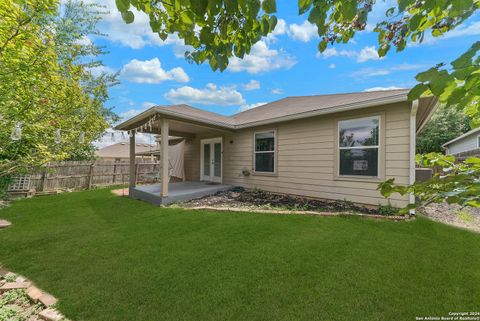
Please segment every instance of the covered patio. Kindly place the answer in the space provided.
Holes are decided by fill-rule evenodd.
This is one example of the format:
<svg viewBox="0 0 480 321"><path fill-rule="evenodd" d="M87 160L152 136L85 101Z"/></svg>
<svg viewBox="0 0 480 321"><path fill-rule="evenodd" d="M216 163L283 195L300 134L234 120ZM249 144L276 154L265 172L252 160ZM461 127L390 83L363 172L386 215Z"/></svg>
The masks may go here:
<svg viewBox="0 0 480 321"><path fill-rule="evenodd" d="M213 194L220 191L228 190L232 187L223 184L223 136L232 129L217 115L205 115L203 110L199 118L180 114L174 105L167 107L154 107L117 126L116 130L128 131L130 141L129 164L129 197L146 201L156 205L165 205L180 201L184 201ZM136 144L136 136L141 133L158 135L159 147L155 153L160 156L160 170L157 176L159 182L154 184L136 186L137 168L135 161L137 152L135 148ZM181 152L173 154L173 150L179 151L176 144L182 144ZM206 143L199 139L207 137ZM188 157L188 164L184 164L186 156ZM199 111L193 108L193 112Z"/></svg>

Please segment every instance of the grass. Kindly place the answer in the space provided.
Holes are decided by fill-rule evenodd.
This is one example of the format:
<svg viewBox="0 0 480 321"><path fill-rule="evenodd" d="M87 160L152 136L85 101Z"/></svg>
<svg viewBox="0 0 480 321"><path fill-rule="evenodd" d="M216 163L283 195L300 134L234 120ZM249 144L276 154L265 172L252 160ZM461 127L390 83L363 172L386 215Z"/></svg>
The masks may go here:
<svg viewBox="0 0 480 321"><path fill-rule="evenodd" d="M446 315L450 311L477 311L479 307L480 287L480 235L420 218L411 222L399 222L340 217L325 217L203 212L158 208L145 203L115 196L108 190L96 190L19 201L0 212L0 216L13 222L13 226L0 232L0 261L8 268L33 280L42 288L60 298L59 309L72 320L312 320L414 320L416 316Z"/></svg>

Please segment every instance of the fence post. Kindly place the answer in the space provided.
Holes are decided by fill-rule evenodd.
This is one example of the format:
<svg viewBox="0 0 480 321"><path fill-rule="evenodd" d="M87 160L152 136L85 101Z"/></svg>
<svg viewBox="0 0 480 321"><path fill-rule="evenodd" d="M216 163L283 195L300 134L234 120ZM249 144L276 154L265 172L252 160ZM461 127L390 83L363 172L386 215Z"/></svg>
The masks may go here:
<svg viewBox="0 0 480 321"><path fill-rule="evenodd" d="M94 168L94 164L93 162L90 166L89 176L88 185L88 189L91 189L93 180Z"/></svg>
<svg viewBox="0 0 480 321"><path fill-rule="evenodd" d="M136 163L135 179L135 185L138 181L139 173L140 163Z"/></svg>
<svg viewBox="0 0 480 321"><path fill-rule="evenodd" d="M48 170L49 164L48 162L45 166L45 168L42 177L42 192L46 191L48 179Z"/></svg>
<svg viewBox="0 0 480 321"><path fill-rule="evenodd" d="M116 183L117 165L117 160L114 161L113 172L113 178L112 183L114 184ZM123 183L123 178L122 181Z"/></svg>

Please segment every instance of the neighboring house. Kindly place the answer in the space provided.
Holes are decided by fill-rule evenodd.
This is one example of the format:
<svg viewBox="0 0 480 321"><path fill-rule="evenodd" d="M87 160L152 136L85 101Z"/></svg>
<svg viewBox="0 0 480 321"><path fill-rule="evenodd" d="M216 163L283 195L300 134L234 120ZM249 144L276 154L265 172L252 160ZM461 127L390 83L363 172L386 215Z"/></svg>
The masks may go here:
<svg viewBox="0 0 480 321"><path fill-rule="evenodd" d="M120 142L102 148L96 151L95 153L97 157L102 160L121 161L129 161L129 153L130 143L126 142ZM143 144L137 143L135 148L138 153L137 158L144 159L155 159L154 152L158 145L148 144Z"/></svg>
<svg viewBox="0 0 480 321"><path fill-rule="evenodd" d="M378 183L390 178L401 184L411 184L415 178L415 137L431 116L437 105L437 99L428 97L412 102L407 100L408 89L383 91L296 97L289 97L229 116L225 116L184 105L153 107L117 126L118 130L134 131L138 128L149 128L152 133L186 138L185 153L185 173L187 181L203 181L248 188L258 188L268 191L322 199L345 200L368 205L391 204L402 208L410 201L409 196L393 195L387 202L377 190ZM178 192L164 179L158 192L159 202L166 204L173 200L173 196L169 197L169 189ZM131 190L134 197L139 190L131 180ZM168 169L162 170L162 177L168 177ZM168 144L161 144L161 150L168 150ZM163 168L168 168L168 164L162 161ZM131 178L135 168L131 166Z"/></svg>
<svg viewBox="0 0 480 321"><path fill-rule="evenodd" d="M442 145L446 150L446 154L451 154L459 156L480 155L480 127L472 130Z"/></svg>

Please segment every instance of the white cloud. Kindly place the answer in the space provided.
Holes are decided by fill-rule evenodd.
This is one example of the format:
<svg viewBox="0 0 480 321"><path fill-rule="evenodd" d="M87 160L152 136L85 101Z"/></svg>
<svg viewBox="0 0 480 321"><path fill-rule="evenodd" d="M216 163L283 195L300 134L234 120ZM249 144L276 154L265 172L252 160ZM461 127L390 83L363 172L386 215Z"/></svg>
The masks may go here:
<svg viewBox="0 0 480 321"><path fill-rule="evenodd" d="M283 92L283 90L279 88L275 88L271 90L271 93L274 94L282 94Z"/></svg>
<svg viewBox="0 0 480 321"><path fill-rule="evenodd" d="M371 47L366 47L362 48L357 57L357 62L364 62L370 60L377 60L381 59L378 54L377 49L373 46L369 46Z"/></svg>
<svg viewBox="0 0 480 321"><path fill-rule="evenodd" d="M156 103L152 102L144 102L142 105L143 107L147 109L153 107L157 105Z"/></svg>
<svg viewBox="0 0 480 321"><path fill-rule="evenodd" d="M114 74L116 71L109 67L104 65L102 65L98 66L89 68L93 75L97 77L103 74L104 73L110 74Z"/></svg>
<svg viewBox="0 0 480 321"><path fill-rule="evenodd" d="M243 88L248 91L260 89L260 82L252 79L249 83L243 84Z"/></svg>
<svg viewBox="0 0 480 321"><path fill-rule="evenodd" d="M228 106L245 104L245 101L241 93L236 90L234 86L226 87L218 87L214 84L208 83L205 88L201 89L186 86L170 90L164 95L166 99L175 103L185 103L205 105L209 105Z"/></svg>
<svg viewBox="0 0 480 321"><path fill-rule="evenodd" d="M352 50L337 50L337 49L333 47L334 48L328 48L322 53L318 52L317 55L318 58L323 57L323 58L327 58L339 56L348 57L354 57L358 55L358 54L356 51Z"/></svg>
<svg viewBox="0 0 480 321"><path fill-rule="evenodd" d="M272 31L272 35L276 36L277 35L282 35L286 33L287 31L287 24L285 20L283 19L278 19L277 22L277 24L273 32Z"/></svg>
<svg viewBox="0 0 480 321"><path fill-rule="evenodd" d="M412 47L422 45L422 44L427 45L433 44L440 40L443 40L453 38L473 36L480 36L480 21L476 21L471 23L467 25L461 25L455 29L452 30L443 35L438 37L434 37L430 34L426 35L424 40L421 44L412 42L407 45Z"/></svg>
<svg viewBox="0 0 480 321"><path fill-rule="evenodd" d="M288 26L285 20L283 19L278 19L277 24L273 32L269 33L265 39L268 41L275 42L278 36L286 34L288 29Z"/></svg>
<svg viewBox="0 0 480 321"><path fill-rule="evenodd" d="M250 54L241 59L237 57L233 57L230 61L228 69L233 72L238 72L245 71L252 74L278 69L288 69L295 65L297 61L292 57L282 51L270 49L265 41L261 40L252 47Z"/></svg>
<svg viewBox="0 0 480 321"><path fill-rule="evenodd" d="M288 29L289 33L290 36L294 39L298 41L304 42L308 42L314 38L317 37L317 27L313 24L312 24L308 21L304 21L304 23L300 25L296 24L291 24Z"/></svg>
<svg viewBox="0 0 480 321"><path fill-rule="evenodd" d="M162 68L160 60L157 58L152 58L154 59L142 61L135 59L132 60L122 67L121 76L131 82L138 83L157 84L169 80L180 82L187 82L190 80L188 76L180 66L167 71Z"/></svg>
<svg viewBox="0 0 480 321"><path fill-rule="evenodd" d="M385 76L398 71L405 71L418 70L423 68L427 68L427 65L421 64L412 64L404 63L406 64L395 65L390 67L384 68L363 68L359 70L352 73L351 76L355 78L364 78L380 76Z"/></svg>
<svg viewBox="0 0 480 321"><path fill-rule="evenodd" d="M330 70L331 69L335 69L336 67L336 65L332 63L332 64L329 65Z"/></svg>
<svg viewBox="0 0 480 321"><path fill-rule="evenodd" d="M257 103L241 105L238 111L239 112L241 112L258 107L266 104L266 102L260 102L258 103Z"/></svg>
<svg viewBox="0 0 480 321"><path fill-rule="evenodd" d="M365 91L363 92L379 91L392 90L399 89L403 89L402 87L392 86L383 87L379 86L381 87L374 87L368 88L362 91Z"/></svg>
<svg viewBox="0 0 480 321"><path fill-rule="evenodd" d="M317 53L317 58L321 58L342 57L356 58L357 62L361 63L365 62L369 60L377 60L382 59L378 54L377 49L373 46L368 46L363 48L359 51L351 50L338 50L335 48L328 48L322 53Z"/></svg>

